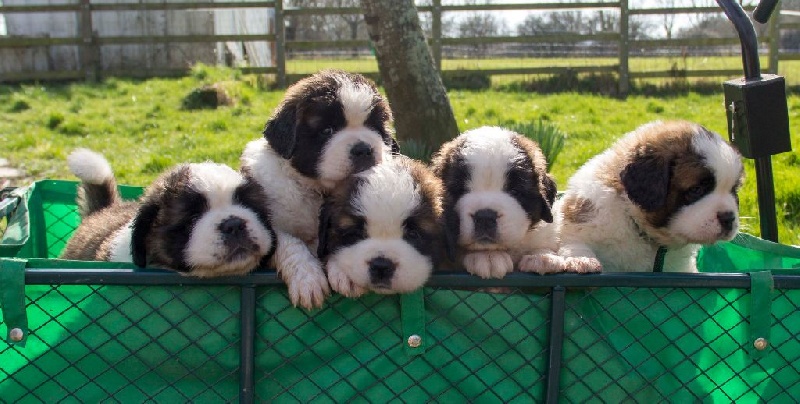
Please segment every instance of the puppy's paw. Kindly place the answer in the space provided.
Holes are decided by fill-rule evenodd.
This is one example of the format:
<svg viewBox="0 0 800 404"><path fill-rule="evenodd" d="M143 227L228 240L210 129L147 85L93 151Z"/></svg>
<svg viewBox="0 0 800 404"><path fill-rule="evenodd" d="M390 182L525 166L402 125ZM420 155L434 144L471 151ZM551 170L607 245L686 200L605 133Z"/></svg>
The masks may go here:
<svg viewBox="0 0 800 404"><path fill-rule="evenodd" d="M468 272L483 278L502 278L508 273L513 271L513 261L511 257L507 252L501 251L482 251L469 253L464 256L463 264Z"/></svg>
<svg viewBox="0 0 800 404"><path fill-rule="evenodd" d="M295 274L291 281L287 281L287 285L291 302L295 307L300 306L310 310L322 306L325 299L330 293L330 288L328 281L319 265L309 263L308 268Z"/></svg>
<svg viewBox="0 0 800 404"><path fill-rule="evenodd" d="M566 262L564 258L552 253L539 253L522 256L519 265L519 270L526 272L533 272L541 275L565 272L567 271Z"/></svg>
<svg viewBox="0 0 800 404"><path fill-rule="evenodd" d="M584 273L596 273L602 271L602 265L597 258L591 257L563 257L565 272Z"/></svg>
<svg viewBox="0 0 800 404"><path fill-rule="evenodd" d="M328 280L333 290L348 298L356 298L366 293L366 289L356 284L336 265L329 262L327 266Z"/></svg>

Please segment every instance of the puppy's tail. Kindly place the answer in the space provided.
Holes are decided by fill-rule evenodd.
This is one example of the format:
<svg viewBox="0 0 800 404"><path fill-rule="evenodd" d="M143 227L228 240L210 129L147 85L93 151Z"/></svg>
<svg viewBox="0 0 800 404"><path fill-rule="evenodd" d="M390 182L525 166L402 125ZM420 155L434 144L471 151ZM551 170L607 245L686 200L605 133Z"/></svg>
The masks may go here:
<svg viewBox="0 0 800 404"><path fill-rule="evenodd" d="M68 165L71 172L82 180L78 190L78 197L77 201L81 217L85 217L114 204L120 200L115 177L109 163L102 155L88 149L80 148L73 151L67 158Z"/></svg>

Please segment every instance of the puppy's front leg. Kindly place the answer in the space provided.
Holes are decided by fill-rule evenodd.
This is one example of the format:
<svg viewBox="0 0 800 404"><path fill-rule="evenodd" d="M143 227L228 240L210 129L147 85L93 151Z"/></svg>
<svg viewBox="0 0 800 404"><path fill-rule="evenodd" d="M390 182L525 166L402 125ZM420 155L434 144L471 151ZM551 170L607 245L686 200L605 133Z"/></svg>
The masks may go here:
<svg viewBox="0 0 800 404"><path fill-rule="evenodd" d="M568 272L567 265L567 261L565 258L558 255L551 250L546 248L537 249L522 257L518 265L520 270L526 272L533 272L541 275L564 272Z"/></svg>
<svg viewBox="0 0 800 404"><path fill-rule="evenodd" d="M513 271L514 267L514 263L512 258L509 253L505 251L488 250L482 251L470 252L465 254L462 262L467 271L482 278L502 278L508 273Z"/></svg>
<svg viewBox="0 0 800 404"><path fill-rule="evenodd" d="M564 265L564 272L587 273L602 272L602 265L592 250L588 245L581 243L565 243L559 250L558 254L565 260Z"/></svg>
<svg viewBox="0 0 800 404"><path fill-rule="evenodd" d="M330 288L326 277L322 269L320 261L316 258L302 241L295 237L281 231L276 231L277 246L273 261L278 273L286 283L289 291L289 295L293 305L311 309L322 306L324 300L330 293Z"/></svg>

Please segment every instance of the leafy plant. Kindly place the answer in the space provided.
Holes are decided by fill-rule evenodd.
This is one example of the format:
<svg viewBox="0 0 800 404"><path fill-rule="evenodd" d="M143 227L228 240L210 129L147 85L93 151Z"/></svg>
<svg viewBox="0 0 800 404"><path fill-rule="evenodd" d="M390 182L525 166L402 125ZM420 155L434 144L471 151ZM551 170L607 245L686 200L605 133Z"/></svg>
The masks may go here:
<svg viewBox="0 0 800 404"><path fill-rule="evenodd" d="M428 164L430 161L434 150L428 143L414 139L410 139L400 143L401 154Z"/></svg>
<svg viewBox="0 0 800 404"><path fill-rule="evenodd" d="M538 143L548 163L548 171L550 171L555 163L558 156L563 149L565 140L567 135L556 126L546 122L539 118L538 122L530 123L519 123L507 125L509 129L521 134L530 139Z"/></svg>

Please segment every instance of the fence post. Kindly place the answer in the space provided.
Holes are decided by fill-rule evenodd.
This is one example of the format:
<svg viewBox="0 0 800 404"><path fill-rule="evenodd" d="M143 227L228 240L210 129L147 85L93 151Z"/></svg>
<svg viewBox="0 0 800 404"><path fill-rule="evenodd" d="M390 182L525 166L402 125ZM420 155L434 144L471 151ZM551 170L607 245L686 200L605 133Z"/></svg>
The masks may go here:
<svg viewBox="0 0 800 404"><path fill-rule="evenodd" d="M769 24L769 51L768 72L772 74L778 74L779 55L781 34L780 25L781 15L780 17L781 2L778 2L773 11Z"/></svg>
<svg viewBox="0 0 800 404"><path fill-rule="evenodd" d="M285 38L285 29L283 7L283 0L275 0L274 6L275 22L275 26L276 56L275 60L277 73L276 74L276 83L279 88L283 88L286 87L286 72L285 47L286 43Z"/></svg>
<svg viewBox="0 0 800 404"><path fill-rule="evenodd" d="M99 52L94 39L92 19L92 10L90 0L80 0L80 7L78 17L79 31L83 42L79 48L79 56L81 68L84 72L85 80L89 82L95 82L98 78Z"/></svg>
<svg viewBox="0 0 800 404"><path fill-rule="evenodd" d="M620 26L619 49L619 90L620 96L627 96L630 88L629 69L628 60L629 62L629 13L628 0L620 0Z"/></svg>
<svg viewBox="0 0 800 404"><path fill-rule="evenodd" d="M431 48L436 68L441 74L442 67L442 56L441 37L442 33L441 18L441 0L432 0L432 10L431 14L432 22L432 41Z"/></svg>

